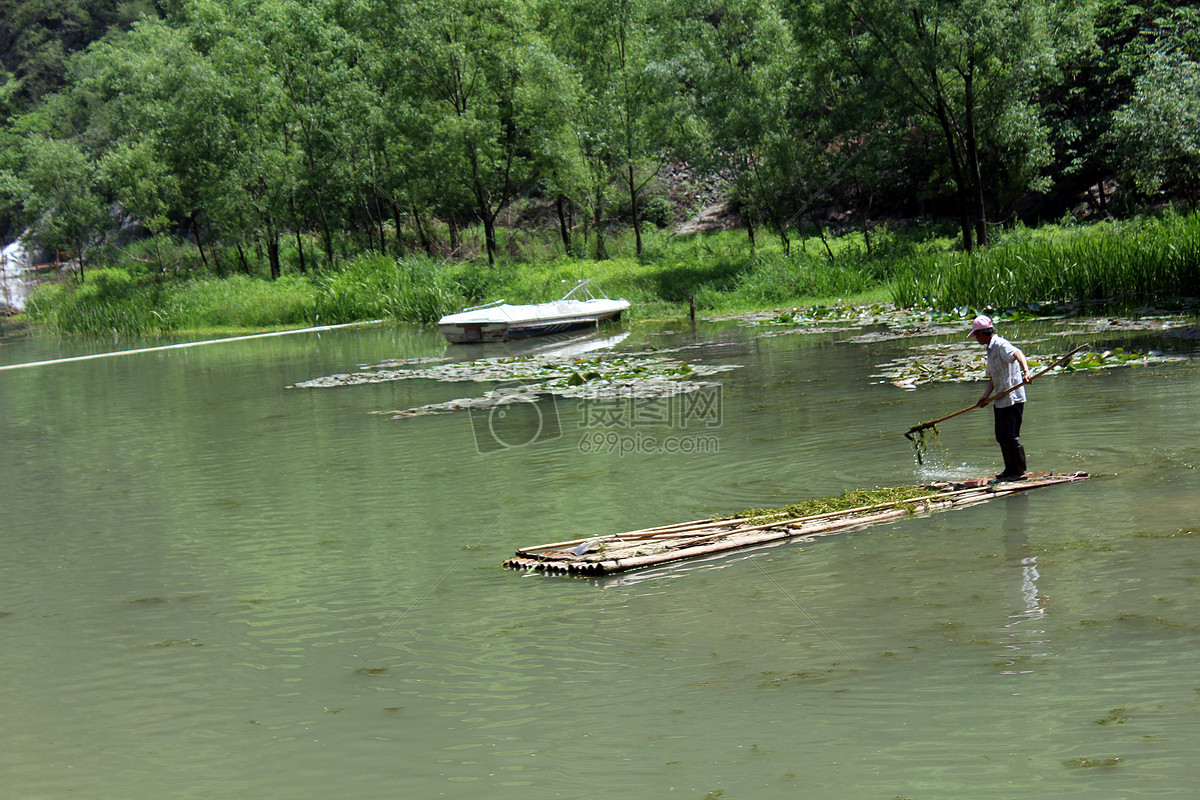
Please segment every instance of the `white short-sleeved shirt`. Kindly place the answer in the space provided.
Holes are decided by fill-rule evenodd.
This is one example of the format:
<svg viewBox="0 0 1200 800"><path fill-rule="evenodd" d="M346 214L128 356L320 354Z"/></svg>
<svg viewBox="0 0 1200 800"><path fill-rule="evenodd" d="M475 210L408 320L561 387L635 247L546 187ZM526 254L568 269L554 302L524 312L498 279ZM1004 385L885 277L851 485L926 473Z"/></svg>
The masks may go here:
<svg viewBox="0 0 1200 800"><path fill-rule="evenodd" d="M1016 347L999 335L994 335L986 348L986 373L993 383L993 394L998 394L1023 381L1021 365L1015 358ZM1021 387L993 403L995 407L1002 408L1026 401L1025 387Z"/></svg>

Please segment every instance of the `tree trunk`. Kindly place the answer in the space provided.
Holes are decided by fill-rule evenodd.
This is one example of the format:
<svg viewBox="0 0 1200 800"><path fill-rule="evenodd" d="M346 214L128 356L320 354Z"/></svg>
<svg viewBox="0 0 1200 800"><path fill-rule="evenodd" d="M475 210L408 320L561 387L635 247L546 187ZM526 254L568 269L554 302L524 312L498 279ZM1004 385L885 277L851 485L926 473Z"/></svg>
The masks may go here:
<svg viewBox="0 0 1200 800"><path fill-rule="evenodd" d="M379 196L375 193L374 201L380 245L380 255L387 254L386 234L384 224L384 215Z"/></svg>
<svg viewBox="0 0 1200 800"><path fill-rule="evenodd" d="M155 231L151 230L151 236L154 242L155 248L156 261L158 268L159 275L165 275L165 266L163 265L159 234Z"/></svg>
<svg viewBox="0 0 1200 800"><path fill-rule="evenodd" d="M288 202L289 211L292 222L296 226L295 233L299 262L299 268L301 273L306 273L307 269L304 251L302 244L299 222L299 216L296 210L294 199L289 197ZM273 230L273 221L270 228Z"/></svg>
<svg viewBox="0 0 1200 800"><path fill-rule="evenodd" d="M449 243L452 256L457 256L461 246L460 230L457 220L457 214L451 211L447 216Z"/></svg>
<svg viewBox="0 0 1200 800"><path fill-rule="evenodd" d="M564 245L565 254L570 255L571 249L571 245L570 230L567 221L564 204L565 200L564 195L558 194L556 202L556 206L560 230L560 235Z"/></svg>
<svg viewBox="0 0 1200 800"><path fill-rule="evenodd" d="M200 234L196 220L196 216L194 214L191 218L191 225L197 248L202 261L202 262L207 270L209 265L202 246ZM82 253L81 255L81 265L82 263Z"/></svg>
<svg viewBox="0 0 1200 800"><path fill-rule="evenodd" d="M636 250L636 254L640 257L643 253L643 245L640 214L639 215L638 192L634 181L635 179L634 168L632 162L627 165L627 177L629 185L632 221L635 234Z"/></svg>
<svg viewBox="0 0 1200 800"><path fill-rule="evenodd" d="M786 220L782 218L776 209L773 206L770 214L770 218L777 228L783 250L785 256L790 255L790 238L787 233L786 226ZM814 223L816 218L813 216Z"/></svg>
<svg viewBox="0 0 1200 800"><path fill-rule="evenodd" d="M490 209L481 204L478 210L479 215L484 227L485 239L485 243L489 267L494 267L496 258L497 246L495 226L496 215L492 214Z"/></svg>
<svg viewBox="0 0 1200 800"><path fill-rule="evenodd" d="M964 249L969 253L973 248L973 242L970 212L970 196L968 183L958 146L944 101L939 92L937 100L936 115L945 136L955 182L960 216L960 224Z"/></svg>
<svg viewBox="0 0 1200 800"><path fill-rule="evenodd" d="M810 216L817 229L820 238L827 251L830 264L834 264L834 255L826 238L824 230L816 216L815 211L810 211Z"/></svg>
<svg viewBox="0 0 1200 800"><path fill-rule="evenodd" d="M419 240L424 250L430 257L434 257L433 244L421 221L421 217L416 206L414 204L411 210L414 220L414 224L417 230Z"/></svg>
<svg viewBox="0 0 1200 800"><path fill-rule="evenodd" d="M607 260L609 257L606 247L604 238L603 221L603 188L599 187L596 191L595 202L593 208L593 225L596 236L596 241L595 256L596 260Z"/></svg>
<svg viewBox="0 0 1200 800"><path fill-rule="evenodd" d="M317 192L313 191L312 193L317 204L327 260L327 264L331 267L334 262L333 239L323 201Z"/></svg>
<svg viewBox="0 0 1200 800"><path fill-rule="evenodd" d="M269 224L267 234L267 252L270 269L270 275L272 280L278 279L281 275L281 270L278 237L278 233L274 228L273 224Z"/></svg>
<svg viewBox="0 0 1200 800"><path fill-rule="evenodd" d="M401 234L402 228L400 211L397 203L389 201L391 207L395 231L396 255L402 257L407 256L407 250Z"/></svg>
<svg viewBox="0 0 1200 800"><path fill-rule="evenodd" d="M974 57L968 59L967 71L964 76L965 104L966 142L968 175L972 188L972 199L974 207L976 246L986 248L988 244L987 220L978 150L975 116L973 85Z"/></svg>

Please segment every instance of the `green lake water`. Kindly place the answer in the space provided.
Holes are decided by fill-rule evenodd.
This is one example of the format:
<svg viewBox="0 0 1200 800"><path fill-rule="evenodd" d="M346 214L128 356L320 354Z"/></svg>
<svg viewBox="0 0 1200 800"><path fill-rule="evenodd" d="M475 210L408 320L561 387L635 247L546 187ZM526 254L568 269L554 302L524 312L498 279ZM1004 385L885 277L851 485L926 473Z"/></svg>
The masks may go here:
<svg viewBox="0 0 1200 800"><path fill-rule="evenodd" d="M865 488L995 473L1000 466L987 409L946 422L931 455L919 466L904 430L972 403L981 386L954 382L904 391L873 376L914 341L857 342L840 333L762 337L755 328L725 322L677 332L634 328L618 349L689 347L675 355L697 364L739 366L713 377L702 406L639 407L601 421L588 401L557 398L526 417L469 411L396 420L380 414L478 393L477 385L417 380L305 390L293 384L398 358L442 358L448 350L434 332L396 325L343 329L0 371L0 796L7 798L786 798L875 799L1193 797L1200 777L1200 362L1195 341L1142 334L1040 338L1054 326L1029 324L1000 331L1034 352L1061 352L1079 342L1166 352L1166 362L1044 378L1031 387L1023 434L1031 470L1089 471L1094 479L838 536L590 580L515 573L499 565L520 546L672 523ZM160 344L75 341L12 334L0 339L0 365Z"/></svg>

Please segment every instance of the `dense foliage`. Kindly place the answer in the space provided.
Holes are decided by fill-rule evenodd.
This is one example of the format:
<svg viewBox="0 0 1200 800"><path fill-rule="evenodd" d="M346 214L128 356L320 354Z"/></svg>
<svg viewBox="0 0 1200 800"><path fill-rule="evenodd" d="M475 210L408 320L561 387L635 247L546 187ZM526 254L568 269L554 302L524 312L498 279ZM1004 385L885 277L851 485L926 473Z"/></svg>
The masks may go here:
<svg viewBox="0 0 1200 800"><path fill-rule="evenodd" d="M963 250L989 243L997 224L1081 207L1133 212L1163 200L1200 198L1200 11L1180 0L1136 4L1111 0L419 0L174 0L114 3L0 0L0 238L7 242L27 227L44 250L84 262L141 263L146 273L171 273L185 242L206 275L322 273L369 253L458 258L484 253L489 263L521 251L521 231L553 232L561 255L606 259L615 232L627 233L637 256L646 255L646 225L666 224L679 202L667 173L713 176L741 213L752 247L765 226L787 257L801 222L821 232L819 209L842 208L841 226L867 232L882 217L952 219Z"/></svg>

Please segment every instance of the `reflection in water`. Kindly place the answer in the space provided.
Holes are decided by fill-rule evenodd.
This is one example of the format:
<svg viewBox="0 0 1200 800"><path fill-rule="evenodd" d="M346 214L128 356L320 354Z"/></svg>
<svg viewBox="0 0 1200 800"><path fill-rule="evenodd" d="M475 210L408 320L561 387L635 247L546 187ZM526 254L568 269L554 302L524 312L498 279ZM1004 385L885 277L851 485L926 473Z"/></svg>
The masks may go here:
<svg viewBox="0 0 1200 800"><path fill-rule="evenodd" d="M1029 555L1027 549L1027 520L1029 495L1022 493L1004 498L1006 512L1003 526L1006 560L1006 564L1011 573L1007 584L1009 597L1007 603L1010 612L1005 627L1006 631L1004 659L1014 667L1020 662L1049 655L1046 651L1045 630L1032 626L1046 616L1038 590L1039 573L1036 556ZM1034 672L1030 669L1005 670L1003 674L1020 674Z"/></svg>

